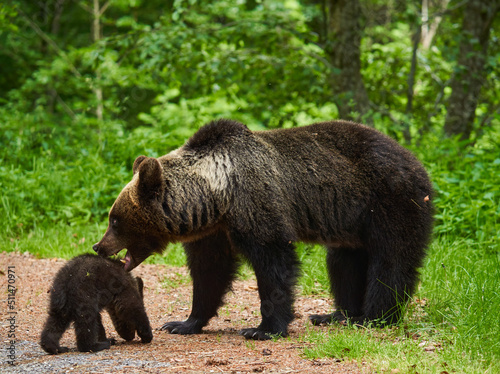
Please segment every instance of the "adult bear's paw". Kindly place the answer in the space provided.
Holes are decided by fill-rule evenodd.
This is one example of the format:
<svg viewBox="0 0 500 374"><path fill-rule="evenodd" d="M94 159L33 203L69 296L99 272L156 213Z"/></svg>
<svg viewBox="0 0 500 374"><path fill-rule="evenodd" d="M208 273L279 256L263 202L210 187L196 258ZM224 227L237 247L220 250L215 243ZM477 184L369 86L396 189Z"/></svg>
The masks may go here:
<svg viewBox="0 0 500 374"><path fill-rule="evenodd" d="M313 325L317 326L321 325L328 324L338 323L342 325L347 325L347 319L343 313L339 311L337 311L331 314L321 314L311 315L310 314L309 319Z"/></svg>
<svg viewBox="0 0 500 374"><path fill-rule="evenodd" d="M274 333L267 331L262 330L258 328L248 328L246 329L242 329L239 333L247 339L258 340L269 340L275 337L286 337L287 333L282 332L278 333Z"/></svg>
<svg viewBox="0 0 500 374"><path fill-rule="evenodd" d="M168 322L163 325L160 329L160 331L167 331L172 334L179 334L183 335L192 334L197 334L201 333L202 325L199 321L189 319L185 321L178 321Z"/></svg>

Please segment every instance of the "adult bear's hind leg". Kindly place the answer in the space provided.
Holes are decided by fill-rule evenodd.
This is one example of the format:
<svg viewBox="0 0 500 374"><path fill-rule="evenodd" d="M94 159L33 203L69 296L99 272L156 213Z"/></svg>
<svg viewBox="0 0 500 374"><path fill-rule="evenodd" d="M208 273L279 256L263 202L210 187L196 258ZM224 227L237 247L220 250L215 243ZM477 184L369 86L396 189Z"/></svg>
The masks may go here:
<svg viewBox="0 0 500 374"><path fill-rule="evenodd" d="M194 242L185 243L184 248L186 252L188 265L193 282L193 301L191 314L186 321L179 321L167 322L159 330L165 330L175 334L196 334L201 332L202 327L204 327L212 317L216 315L218 308L222 305L224 296L230 288L238 266L238 262L233 253L225 232L220 231L210 236Z"/></svg>
<svg viewBox="0 0 500 374"><path fill-rule="evenodd" d="M345 323L347 318L355 322L364 314L363 309L366 291L367 281L368 259L365 249L341 248L329 248L327 254L327 266L330 279L331 289L337 311L331 314L311 315L309 318L314 325L327 324L335 322Z"/></svg>
<svg viewBox="0 0 500 374"><path fill-rule="evenodd" d="M368 272L367 288L362 321L366 323L372 321L380 325L384 325L397 323L400 319L407 302L410 298L413 292L418 279L418 271L413 265L399 263L397 264L380 260L372 262Z"/></svg>

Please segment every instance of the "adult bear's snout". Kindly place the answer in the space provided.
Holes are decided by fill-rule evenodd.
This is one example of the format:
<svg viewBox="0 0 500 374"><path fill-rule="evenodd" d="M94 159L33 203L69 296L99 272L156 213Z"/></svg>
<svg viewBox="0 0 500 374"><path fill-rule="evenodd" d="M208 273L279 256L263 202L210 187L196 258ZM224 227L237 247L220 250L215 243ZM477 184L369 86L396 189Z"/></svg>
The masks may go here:
<svg viewBox="0 0 500 374"><path fill-rule="evenodd" d="M92 247L94 251L98 254L101 254L99 253L100 249L99 243L97 243L92 246Z"/></svg>

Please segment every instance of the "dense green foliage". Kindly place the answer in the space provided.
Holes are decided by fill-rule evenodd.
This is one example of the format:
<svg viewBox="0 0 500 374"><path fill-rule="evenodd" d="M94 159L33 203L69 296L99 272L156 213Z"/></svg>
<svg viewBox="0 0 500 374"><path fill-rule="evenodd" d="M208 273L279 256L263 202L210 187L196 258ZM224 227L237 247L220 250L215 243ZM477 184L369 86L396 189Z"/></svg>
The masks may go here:
<svg viewBox="0 0 500 374"><path fill-rule="evenodd" d="M104 35L94 42L91 30L90 2L69 2L59 15L55 0L42 9L37 2L17 1L0 5L0 77L0 236L0 250L28 252L41 256L70 257L90 250L106 229L107 212L124 184L130 179L133 160L139 155L159 156L181 145L201 124L218 117L229 117L244 122L254 129L297 126L337 117L338 111L329 85L333 76L323 50L325 42L320 30L321 8L313 2L283 1L113 1L100 18ZM460 3L453 0L430 50L419 50L413 111L407 112L407 81L411 66L412 36L416 27L420 2L396 2L392 11L378 0L362 1L366 11L362 50L363 78L374 109L365 120L403 143L406 129L412 137L405 145L415 152L429 170L436 190L435 238L422 273L421 285L402 327L387 330L331 329L328 336L314 329L306 339L319 344L306 355L368 360L383 369L397 368L407 371L499 372L500 352L499 294L500 212L500 103L499 43L491 43L486 77L478 107L475 129L469 142L445 138L442 133L449 90L447 83L456 65L457 48L460 38ZM299 254L303 262L302 293L327 294L328 284L322 248L299 244ZM185 264L181 247L172 244L164 255L149 260L177 266ZM103 118L96 117L97 87L102 89ZM418 344L431 341L439 348L428 354ZM500 30L498 24L492 28L492 40L498 41Z"/></svg>

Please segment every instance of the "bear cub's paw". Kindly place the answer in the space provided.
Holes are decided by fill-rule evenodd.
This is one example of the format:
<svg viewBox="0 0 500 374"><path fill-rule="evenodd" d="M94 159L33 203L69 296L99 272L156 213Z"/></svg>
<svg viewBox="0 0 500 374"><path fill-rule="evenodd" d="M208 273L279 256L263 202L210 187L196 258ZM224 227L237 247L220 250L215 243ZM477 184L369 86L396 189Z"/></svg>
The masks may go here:
<svg viewBox="0 0 500 374"><path fill-rule="evenodd" d="M189 319L185 321L178 321L168 322L163 325L160 329L160 331L167 331L172 334L178 334L182 335L193 334L197 334L201 333L202 325L199 321Z"/></svg>
<svg viewBox="0 0 500 374"><path fill-rule="evenodd" d="M65 353L69 352L69 348L67 347L61 346L57 349L57 353Z"/></svg>
<svg viewBox="0 0 500 374"><path fill-rule="evenodd" d="M65 353L69 352L69 348L61 346L60 347L57 341L57 343L53 341L54 340L48 337L49 336L44 336L41 341L40 344L43 350L48 353L54 355L61 353Z"/></svg>
<svg viewBox="0 0 500 374"><path fill-rule="evenodd" d="M111 344L111 343L108 339L105 341L100 341L96 343L90 345L84 344L78 344L78 351L83 352L91 352L93 353L108 349L110 348Z"/></svg>
<svg viewBox="0 0 500 374"><path fill-rule="evenodd" d="M67 347L60 346L58 347L54 347L42 346L43 349L50 354L54 355L62 353L66 353L69 352L69 348Z"/></svg>
<svg viewBox="0 0 500 374"><path fill-rule="evenodd" d="M152 330L149 328L145 331L139 330L137 331L142 343L146 344L151 342L153 338Z"/></svg>

